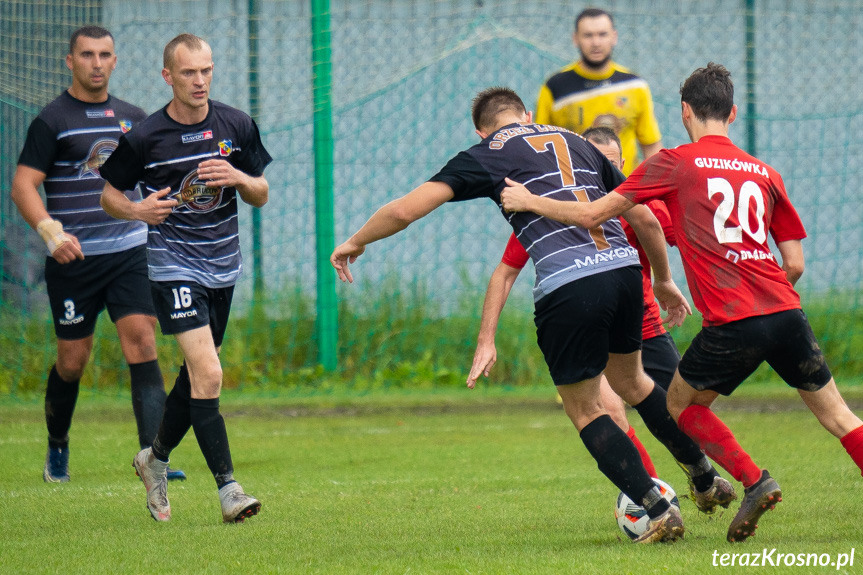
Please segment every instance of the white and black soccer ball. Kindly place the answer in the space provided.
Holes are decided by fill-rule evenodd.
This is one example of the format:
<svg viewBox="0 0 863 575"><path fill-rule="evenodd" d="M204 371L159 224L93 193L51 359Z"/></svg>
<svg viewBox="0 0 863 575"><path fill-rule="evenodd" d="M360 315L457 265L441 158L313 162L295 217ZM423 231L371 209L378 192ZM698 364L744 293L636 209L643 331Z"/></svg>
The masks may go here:
<svg viewBox="0 0 863 575"><path fill-rule="evenodd" d="M621 530L629 539L633 540L637 538L645 532L649 523L649 517L645 509L641 506L634 503L625 493L621 492L617 498L614 515ZM676 493L671 486L659 479L655 478L653 480L659 489L663 497L673 506L679 508L679 501Z"/></svg>

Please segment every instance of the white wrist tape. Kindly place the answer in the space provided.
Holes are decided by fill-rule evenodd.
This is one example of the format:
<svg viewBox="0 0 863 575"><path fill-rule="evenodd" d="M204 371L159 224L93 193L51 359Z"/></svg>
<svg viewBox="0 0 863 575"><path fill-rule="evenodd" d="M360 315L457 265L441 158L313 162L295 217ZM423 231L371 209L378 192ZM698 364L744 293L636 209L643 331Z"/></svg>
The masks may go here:
<svg viewBox="0 0 863 575"><path fill-rule="evenodd" d="M70 241L68 237L63 231L63 227L60 221L52 219L44 219L37 224L37 231L45 242L52 256L56 250L63 244Z"/></svg>

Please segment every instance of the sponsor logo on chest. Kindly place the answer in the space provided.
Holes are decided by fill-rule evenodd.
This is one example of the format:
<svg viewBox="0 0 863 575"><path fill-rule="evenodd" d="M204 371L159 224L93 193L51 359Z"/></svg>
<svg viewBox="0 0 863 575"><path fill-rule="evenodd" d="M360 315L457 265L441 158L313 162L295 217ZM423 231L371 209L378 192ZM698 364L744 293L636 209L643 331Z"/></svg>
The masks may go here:
<svg viewBox="0 0 863 575"><path fill-rule="evenodd" d="M207 130L199 132L188 134L183 134L181 137L182 143L192 143L207 140L213 139L213 134L212 130Z"/></svg>

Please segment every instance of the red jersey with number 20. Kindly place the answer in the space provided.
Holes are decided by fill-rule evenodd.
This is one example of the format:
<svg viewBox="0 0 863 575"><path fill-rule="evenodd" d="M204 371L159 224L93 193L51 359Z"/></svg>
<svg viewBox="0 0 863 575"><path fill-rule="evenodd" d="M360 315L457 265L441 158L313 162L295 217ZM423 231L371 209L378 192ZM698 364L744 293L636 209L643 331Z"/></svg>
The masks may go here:
<svg viewBox="0 0 863 575"><path fill-rule="evenodd" d="M636 203L643 203L656 199L664 200L670 212L689 287L696 307L704 317L704 325L718 325L745 318L800 308L800 299L767 244L768 230L776 243L806 238L805 228L789 199L780 175L774 169L736 147L726 136L703 136L698 142L660 151L641 164L626 181L613 191Z"/></svg>

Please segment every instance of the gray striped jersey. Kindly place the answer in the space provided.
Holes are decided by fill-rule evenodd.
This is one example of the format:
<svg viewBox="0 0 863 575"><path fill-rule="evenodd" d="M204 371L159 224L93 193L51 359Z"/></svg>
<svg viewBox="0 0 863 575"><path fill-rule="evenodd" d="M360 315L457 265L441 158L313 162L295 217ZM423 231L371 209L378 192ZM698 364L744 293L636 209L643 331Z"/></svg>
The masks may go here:
<svg viewBox="0 0 863 575"><path fill-rule="evenodd" d="M242 270L237 206L238 196L235 187L212 188L197 178L197 166L206 159L224 159L236 168L254 177L260 176L272 159L262 144L257 126L247 114L211 99L206 120L194 125L181 124L172 119L163 108L150 116L133 131L121 138L117 149L102 168L102 176L119 190L133 181L142 180L145 197L167 187L171 189L169 197L182 202L167 219L159 225L149 227L148 246L149 278L154 281L192 281L210 288L234 286Z"/></svg>
<svg viewBox="0 0 863 575"><path fill-rule="evenodd" d="M44 108L31 124L18 163L47 174L43 184L46 195L46 207L51 217L61 222L66 230L78 238L85 256L120 252L146 243L147 230L145 223L113 219L99 206L104 181L100 174L101 166L116 148L122 134L129 131L146 117L146 112L111 95L104 103L85 103L65 92ZM122 188L130 199L138 201L141 197L135 181Z"/></svg>
<svg viewBox="0 0 863 575"><path fill-rule="evenodd" d="M534 194L569 201L593 201L603 196L622 182L625 178L594 146L575 133L560 127L536 124L511 124L500 129L478 144L456 155L430 181L444 182L454 190L456 202L487 196L495 201L512 227L516 236L533 261L537 273L533 300L538 300L565 284L590 275L627 266L640 266L636 250L629 245L619 220L614 218L591 230L565 224L528 212L510 214L503 211L499 200L507 177L523 184Z"/></svg>

